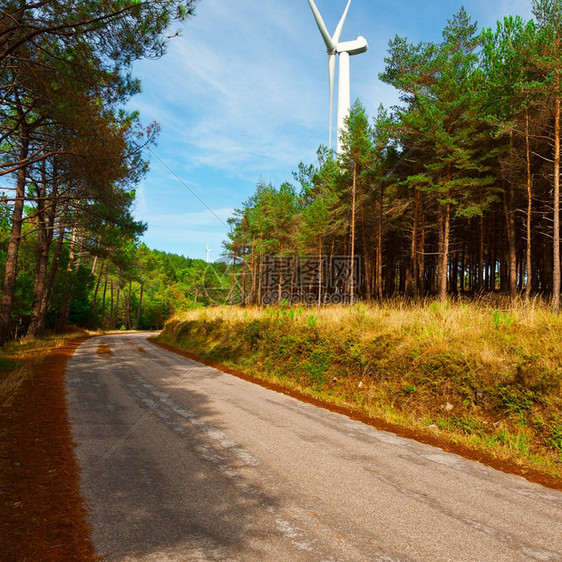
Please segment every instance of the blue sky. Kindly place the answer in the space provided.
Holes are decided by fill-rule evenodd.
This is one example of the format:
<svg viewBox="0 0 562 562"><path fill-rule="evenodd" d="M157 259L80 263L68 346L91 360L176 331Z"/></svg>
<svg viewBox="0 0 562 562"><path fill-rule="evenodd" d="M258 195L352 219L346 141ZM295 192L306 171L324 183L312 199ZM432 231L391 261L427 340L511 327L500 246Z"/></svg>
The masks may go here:
<svg viewBox="0 0 562 562"><path fill-rule="evenodd" d="M200 0L194 17L179 27L181 35L170 41L167 54L161 60L136 62L133 72L142 82L143 92L130 101L130 108L139 110L144 123L156 121L162 126L158 144L150 155L151 171L138 187L135 217L149 224L143 240L149 247L194 258L205 258L206 244L212 249L210 260L219 258L227 230L226 220L254 191L259 179L278 185L290 180L300 161L313 163L318 145L328 143L328 74L325 48L306 0ZM448 19L463 5L480 28L492 26L505 15L520 15L526 19L531 17L531 0L353 0L342 35L341 41L353 40L361 33L369 42L369 52L351 58L351 100L360 99L370 115L374 115L380 103L389 108L397 103L396 92L377 78L383 69L388 41L398 34L413 42L439 40ZM346 0L316 0L329 30L333 32L346 5Z"/></svg>

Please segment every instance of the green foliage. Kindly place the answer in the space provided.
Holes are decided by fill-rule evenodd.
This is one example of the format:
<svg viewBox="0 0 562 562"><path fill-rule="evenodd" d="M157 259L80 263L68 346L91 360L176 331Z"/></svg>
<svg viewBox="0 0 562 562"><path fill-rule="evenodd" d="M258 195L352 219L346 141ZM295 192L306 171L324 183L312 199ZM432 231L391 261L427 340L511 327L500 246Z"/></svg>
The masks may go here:
<svg viewBox="0 0 562 562"><path fill-rule="evenodd" d="M74 261L77 243L81 253L107 259L122 273L130 270L131 244L147 227L132 217L133 187L149 169L140 148L154 142L159 125L142 126L137 112L123 109L130 97L140 91L140 83L129 74L132 61L145 57L153 58L163 55L170 25L192 14L195 2L191 0L145 2L114 0L101 2L53 1L35 4L7 0L1 9L4 25L0 50L0 75L2 142L1 173L14 193L9 200L2 193L0 203L0 259L4 276L0 326L0 345L26 331L31 338L42 334L47 316L58 317L57 324L61 330L68 320L92 324L97 322L96 312L87 301L88 282ZM25 255L29 245L26 236L34 245L33 266L29 267ZM68 283L67 301L61 298L60 279ZM65 275L64 267L77 275ZM99 317L104 318L105 306Z"/></svg>
<svg viewBox="0 0 562 562"><path fill-rule="evenodd" d="M405 384L402 388L402 392L405 394L409 395L415 393L416 391L417 390L415 385L411 384Z"/></svg>
<svg viewBox="0 0 562 562"><path fill-rule="evenodd" d="M513 385L500 386L497 391L500 399L500 408L508 414L514 414L518 416L524 415L529 410L532 408L536 400L535 393L530 389L517 384Z"/></svg>
<svg viewBox="0 0 562 562"><path fill-rule="evenodd" d="M318 320L318 318L314 315L309 315L307 318L307 327L310 329L312 329L316 327Z"/></svg>
<svg viewBox="0 0 562 562"><path fill-rule="evenodd" d="M510 313L504 312L498 310L494 310L492 314L492 321L494 328L498 328L502 326L511 326L514 322L514 318Z"/></svg>
<svg viewBox="0 0 562 562"><path fill-rule="evenodd" d="M6 374L10 372L14 371L19 368L19 363L12 360L0 357L0 379Z"/></svg>
<svg viewBox="0 0 562 562"><path fill-rule="evenodd" d="M446 24L440 41L413 43L403 36L391 39L381 79L396 88L402 104L390 112L381 107L372 119L358 99L353 105L342 133L342 148L337 157L324 147L319 147L317 164L300 163L294 177L302 188L296 199L280 197L286 185L277 188L261 180L254 194L232 218L228 251L244 261L244 270L252 281L244 302L259 305L260 294L256 284L265 255L350 256L352 247L361 260L361 283L356 296L366 301L388 297L439 297L440 302L459 293L469 297L509 290L512 299L526 285L527 295L556 293L558 268L552 233L552 209L559 207L550 200L558 173L547 165L557 160L551 149L557 145L553 119L562 91L560 80L562 66L559 2L552 0L534 0L535 21L525 22L519 17L507 17L482 33L463 7ZM317 302L322 303L322 297L342 294L320 285ZM529 240L526 250L517 240Z"/></svg>
<svg viewBox="0 0 562 562"><path fill-rule="evenodd" d="M320 390L328 383L327 374L332 365L332 358L328 352L321 350L313 350L308 360L304 364L304 371L307 376L308 380L307 384L316 389Z"/></svg>
<svg viewBox="0 0 562 562"><path fill-rule="evenodd" d="M562 455L562 423L558 423L558 424L550 428L550 433L551 437L549 442L551 447L555 450L559 451Z"/></svg>

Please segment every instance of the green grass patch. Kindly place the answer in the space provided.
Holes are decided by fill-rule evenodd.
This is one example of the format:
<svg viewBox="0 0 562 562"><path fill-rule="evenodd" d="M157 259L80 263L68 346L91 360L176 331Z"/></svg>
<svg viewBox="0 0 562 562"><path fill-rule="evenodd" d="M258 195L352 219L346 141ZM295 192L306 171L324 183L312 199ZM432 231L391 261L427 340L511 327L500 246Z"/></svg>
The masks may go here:
<svg viewBox="0 0 562 562"><path fill-rule="evenodd" d="M5 358L0 356L0 378L7 375L21 366L21 363Z"/></svg>

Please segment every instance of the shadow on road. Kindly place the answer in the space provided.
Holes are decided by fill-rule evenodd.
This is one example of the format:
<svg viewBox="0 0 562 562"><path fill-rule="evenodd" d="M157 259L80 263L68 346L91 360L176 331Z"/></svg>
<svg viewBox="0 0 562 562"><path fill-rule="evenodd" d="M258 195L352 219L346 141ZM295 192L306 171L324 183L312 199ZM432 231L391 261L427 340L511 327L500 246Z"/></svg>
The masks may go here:
<svg viewBox="0 0 562 562"><path fill-rule="evenodd" d="M263 535L264 519L273 518L277 503L275 498L256 488L244 474L256 469L259 462L209 422L214 413L206 396L188 385L180 390L171 390L180 378L188 379L190 372L207 368L181 359L152 354L145 346L118 336L104 337L103 349L111 348L112 353L96 354L100 340L88 341L78 350L69 367L68 385L75 438L79 444L77 452L82 469L82 487L90 508L94 543L98 553L110 560L144 560L188 557L192 559L239 559L237 552L246 559L263 559L267 556L253 540ZM268 535L276 527L273 520L268 526Z"/></svg>

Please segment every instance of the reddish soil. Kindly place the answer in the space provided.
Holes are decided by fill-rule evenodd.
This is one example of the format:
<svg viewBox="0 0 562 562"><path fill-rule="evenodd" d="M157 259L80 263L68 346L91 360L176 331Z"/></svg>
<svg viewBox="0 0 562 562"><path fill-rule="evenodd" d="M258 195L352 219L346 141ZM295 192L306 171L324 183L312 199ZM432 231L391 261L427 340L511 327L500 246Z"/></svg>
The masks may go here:
<svg viewBox="0 0 562 562"><path fill-rule="evenodd" d="M4 562L19 561L89 561L96 560L87 522L87 513L79 488L79 468L75 458L66 400L65 375L66 363L85 337L71 341L50 354L46 362L24 382L12 404L0 411L0 558Z"/></svg>
<svg viewBox="0 0 562 562"><path fill-rule="evenodd" d="M195 354L190 353L160 342L150 337L151 342L168 350L194 360L223 371L266 388L291 396L297 399L331 411L339 413L381 430L391 432L399 436L418 441L484 464L504 472L521 476L528 480L556 490L562 490L562 479L539 472L519 465L515 462L495 458L480 451L476 451L460 445L449 442L418 430L393 424L381 419L369 417L351 408L336 405L317 399L299 391L285 387L279 384L254 377L219 364L203 359Z"/></svg>

